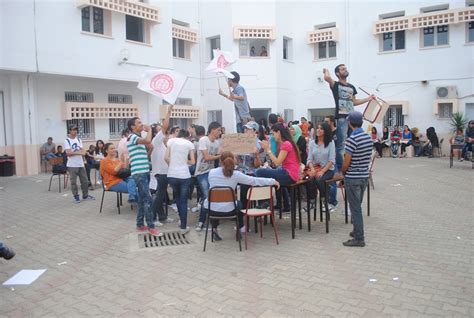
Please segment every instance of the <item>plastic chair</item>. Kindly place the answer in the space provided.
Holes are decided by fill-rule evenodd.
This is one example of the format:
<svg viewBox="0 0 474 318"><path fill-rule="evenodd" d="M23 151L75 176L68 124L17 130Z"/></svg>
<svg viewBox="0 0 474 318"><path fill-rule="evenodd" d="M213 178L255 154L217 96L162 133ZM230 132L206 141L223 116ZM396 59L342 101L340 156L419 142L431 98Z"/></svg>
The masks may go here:
<svg viewBox="0 0 474 318"><path fill-rule="evenodd" d="M55 157L57 158L52 158L48 159L48 163L53 167L52 174L50 178L50 181L48 191L50 191L51 187L52 180L54 176L58 176L59 186L59 192L61 192L61 176L63 176L64 182L64 186L65 190L67 188L68 176L69 176L67 170L63 172L54 172L54 166L64 164L64 158L62 157Z"/></svg>
<svg viewBox="0 0 474 318"><path fill-rule="evenodd" d="M208 231L210 220L231 219L235 219L236 223L236 236L239 243L239 248L242 252L240 229L240 224L239 219L237 213L239 213L236 203L236 197L234 189L230 187L214 187L209 190L208 195L208 212L206 224L205 238L204 243L203 252L205 252L207 243ZM211 209L211 203L225 203L227 202L232 202L234 205L233 215L219 216L220 212L213 212ZM213 241L214 228L212 226L211 231L211 240Z"/></svg>
<svg viewBox="0 0 474 318"><path fill-rule="evenodd" d="M118 214L120 214L120 207L122 204L122 192L119 192L106 189L104 182L101 182L101 186L103 191L101 200L100 209L99 213L103 212L102 211L103 204L105 192L115 192L116 194L116 200L117 204Z"/></svg>
<svg viewBox="0 0 474 318"><path fill-rule="evenodd" d="M266 216L270 216L270 220L274 230L276 243L278 246L278 235L275 220L273 201L273 187L268 186L266 187L251 187L247 194L247 205L246 209L241 210L245 215L245 229L248 229L250 217L260 218L260 237L263 238L263 222L262 217ZM259 201L260 200L270 200L270 209L251 208L253 202ZM245 231L245 249L247 249L247 232L249 231Z"/></svg>

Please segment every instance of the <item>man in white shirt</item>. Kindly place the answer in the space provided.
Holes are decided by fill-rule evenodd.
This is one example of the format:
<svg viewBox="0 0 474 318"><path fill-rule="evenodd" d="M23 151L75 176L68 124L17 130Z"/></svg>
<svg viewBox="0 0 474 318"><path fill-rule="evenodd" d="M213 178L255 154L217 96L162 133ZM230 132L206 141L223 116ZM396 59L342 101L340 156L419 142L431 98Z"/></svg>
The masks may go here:
<svg viewBox="0 0 474 318"><path fill-rule="evenodd" d="M83 157L85 153L81 139L77 137L78 127L74 124L69 127L69 134L64 143L64 149L68 157L67 164L67 168L70 176L71 188L74 198L74 203L80 203L80 198L78 192L77 181L77 177L79 177L83 196L82 195L82 200L95 200L95 198L88 194L88 181Z"/></svg>

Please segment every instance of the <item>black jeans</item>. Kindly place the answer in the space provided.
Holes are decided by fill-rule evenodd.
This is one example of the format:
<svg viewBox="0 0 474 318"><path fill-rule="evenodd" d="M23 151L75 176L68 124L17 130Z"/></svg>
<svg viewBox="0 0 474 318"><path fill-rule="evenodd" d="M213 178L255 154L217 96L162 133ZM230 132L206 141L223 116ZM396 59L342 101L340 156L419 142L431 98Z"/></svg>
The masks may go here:
<svg viewBox="0 0 474 318"><path fill-rule="evenodd" d="M155 221L158 217L159 222L166 220L167 216L165 212L163 207L166 202L167 189L168 185L168 180L167 175L160 174L155 175L158 184L156 193L152 205L153 217Z"/></svg>

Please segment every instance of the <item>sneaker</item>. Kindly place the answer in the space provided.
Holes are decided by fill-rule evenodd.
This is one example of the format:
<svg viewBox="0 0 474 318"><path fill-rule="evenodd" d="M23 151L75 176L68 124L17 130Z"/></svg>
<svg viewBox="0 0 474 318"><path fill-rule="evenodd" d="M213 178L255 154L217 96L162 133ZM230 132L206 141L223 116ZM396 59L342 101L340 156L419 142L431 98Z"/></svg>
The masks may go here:
<svg viewBox="0 0 474 318"><path fill-rule="evenodd" d="M2 257L7 260L9 260L13 258L16 254L12 249L5 246L4 245L4 250L0 253L0 257Z"/></svg>
<svg viewBox="0 0 474 318"><path fill-rule="evenodd" d="M170 223L174 222L174 219L170 218L168 218L162 221L159 221L164 224L166 223Z"/></svg>
<svg viewBox="0 0 474 318"><path fill-rule="evenodd" d="M177 206L174 202L174 204L169 205L169 209L170 208L176 211L178 210Z"/></svg>
<svg viewBox="0 0 474 318"><path fill-rule="evenodd" d="M352 230L349 234L350 237L354 238L354 234Z"/></svg>
<svg viewBox="0 0 474 318"><path fill-rule="evenodd" d="M464 161L464 158L461 158L460 160L461 162Z"/></svg>
<svg viewBox="0 0 474 318"><path fill-rule="evenodd" d="M80 203L81 202L80 199L79 195L75 195L74 198L74 203Z"/></svg>
<svg viewBox="0 0 474 318"><path fill-rule="evenodd" d="M157 228L158 227L163 226L163 225L164 224L159 221L155 221L154 224Z"/></svg>
<svg viewBox="0 0 474 318"><path fill-rule="evenodd" d="M83 198L81 199L86 200L95 200L95 197L92 196L88 194L89 195L83 196Z"/></svg>
<svg viewBox="0 0 474 318"><path fill-rule="evenodd" d="M160 232L156 229L155 228L151 229L149 227L148 232L149 233L154 236L159 237L163 236L163 233Z"/></svg>
<svg viewBox="0 0 474 318"><path fill-rule="evenodd" d="M178 219L178 224L179 228L181 225L181 221L182 220Z"/></svg>
<svg viewBox="0 0 474 318"><path fill-rule="evenodd" d="M202 230L204 224L202 223L204 222L198 222L198 223L195 228L196 231L199 232Z"/></svg>
<svg viewBox="0 0 474 318"><path fill-rule="evenodd" d="M148 227L146 226L140 226L142 227L138 227L135 229L139 232L144 232L148 231Z"/></svg>
<svg viewBox="0 0 474 318"><path fill-rule="evenodd" d="M184 235L190 231L190 227L188 225L185 229L181 229L180 231L181 235Z"/></svg>
<svg viewBox="0 0 474 318"><path fill-rule="evenodd" d="M364 247L365 245L365 241L361 241L353 239L343 242L344 247L345 246L352 247Z"/></svg>
<svg viewBox="0 0 474 318"><path fill-rule="evenodd" d="M200 211L201 210L201 206L200 204L196 204L198 205L196 206L191 209L192 213L196 213Z"/></svg>
<svg viewBox="0 0 474 318"><path fill-rule="evenodd" d="M336 211L336 206L332 205L333 204L328 204L329 212L332 213Z"/></svg>
<svg viewBox="0 0 474 318"><path fill-rule="evenodd" d="M222 239L219 235L216 230L214 230L212 236L213 234L213 240L216 241L221 241Z"/></svg>

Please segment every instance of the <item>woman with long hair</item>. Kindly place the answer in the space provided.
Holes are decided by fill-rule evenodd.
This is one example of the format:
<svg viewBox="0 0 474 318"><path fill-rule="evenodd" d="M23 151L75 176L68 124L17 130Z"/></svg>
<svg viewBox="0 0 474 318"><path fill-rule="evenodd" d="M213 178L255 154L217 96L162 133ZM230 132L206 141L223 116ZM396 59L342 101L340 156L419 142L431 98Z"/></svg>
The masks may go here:
<svg viewBox="0 0 474 318"><path fill-rule="evenodd" d="M405 157L407 156L406 151L406 147L413 145L413 140L412 142L413 135L411 131L407 125L405 125L402 133L401 148L401 157Z"/></svg>
<svg viewBox="0 0 474 318"><path fill-rule="evenodd" d="M325 122L318 124L314 138L310 144L309 153L307 163L309 170L309 176L312 177L312 181L318 189L322 198L326 199L325 180L331 179L334 175L335 157L335 147L330 126ZM330 204L329 209L334 211L334 206Z"/></svg>
<svg viewBox="0 0 474 318"><path fill-rule="evenodd" d="M379 158L383 156L383 143L378 136L377 130L375 126L373 126L371 130L371 137L373 144L373 146L376 150Z"/></svg>
<svg viewBox="0 0 474 318"><path fill-rule="evenodd" d="M114 143L107 143L103 148L105 158L101 162L100 169L100 173L103 179L105 189L118 192L127 193L129 194L128 202L130 203L138 201L136 185L134 179L129 176L123 179L119 177L119 171L129 167L129 163L128 156L122 155L121 161L117 156L117 152Z"/></svg>
<svg viewBox="0 0 474 318"><path fill-rule="evenodd" d="M214 187L230 187L234 190L238 184L242 184L252 186L270 186L274 185L279 187L279 182L271 178L261 178L249 176L237 170L234 170L236 164L234 154L228 151L224 151L220 157L220 167L216 168L210 170L208 178L210 189ZM210 207L212 213L223 217L235 215L236 211L234 211L234 203L230 202L223 203L211 203ZM241 232L245 231L243 220L243 215L241 211L242 205L238 200L236 203L238 209L237 214L241 228ZM218 220L212 220L212 226L214 229L214 240L220 241L221 239L217 232ZM209 212L208 208L209 204L206 198L202 205L203 213L207 216Z"/></svg>
<svg viewBox="0 0 474 318"><path fill-rule="evenodd" d="M273 169L263 168L257 169L255 173L257 177L272 178L276 180L282 185L289 185L297 182L300 178L300 164L301 160L298 148L294 142L289 131L283 124L279 123L272 126L271 130L273 134L273 137L279 146L278 156L273 154L270 148L269 142L265 141L259 141L270 159L277 168ZM284 205L283 209L286 211L290 211L289 203L288 192L284 192ZM280 195L277 195L277 206L281 207L281 202Z"/></svg>
<svg viewBox="0 0 474 318"><path fill-rule="evenodd" d="M292 136L294 142L297 146L299 150L301 163L305 164L307 160L308 155L307 154L307 143L302 131L299 125L292 125L290 128L290 132Z"/></svg>

